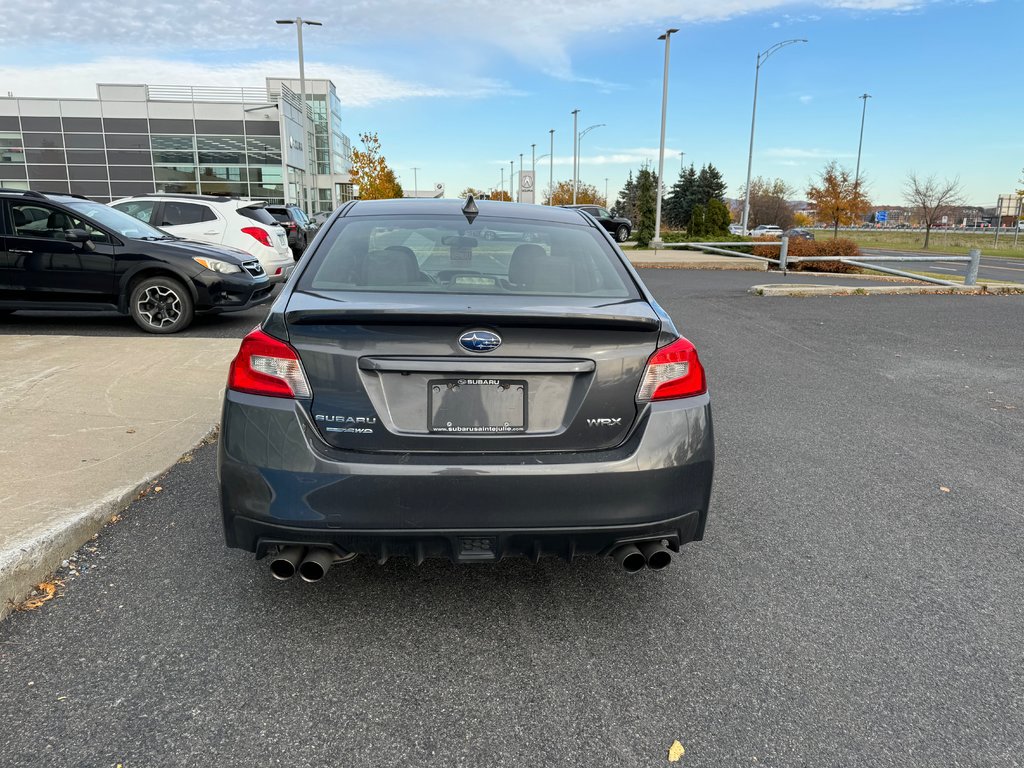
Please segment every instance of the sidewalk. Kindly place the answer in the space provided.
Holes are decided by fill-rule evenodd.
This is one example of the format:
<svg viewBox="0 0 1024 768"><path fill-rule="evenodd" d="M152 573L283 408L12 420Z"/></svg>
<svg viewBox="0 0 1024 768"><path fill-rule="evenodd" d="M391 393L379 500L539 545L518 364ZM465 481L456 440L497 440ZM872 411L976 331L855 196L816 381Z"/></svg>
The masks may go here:
<svg viewBox="0 0 1024 768"><path fill-rule="evenodd" d="M228 363L238 349L238 339L168 338L141 334L137 337L31 336L0 336L0 467L0 616L91 536L140 489L198 443L217 423Z"/></svg>
<svg viewBox="0 0 1024 768"><path fill-rule="evenodd" d="M758 260L707 253L693 250L673 249L663 249L659 250L628 250L624 252L636 268L666 268L755 271L767 271L767 263Z"/></svg>

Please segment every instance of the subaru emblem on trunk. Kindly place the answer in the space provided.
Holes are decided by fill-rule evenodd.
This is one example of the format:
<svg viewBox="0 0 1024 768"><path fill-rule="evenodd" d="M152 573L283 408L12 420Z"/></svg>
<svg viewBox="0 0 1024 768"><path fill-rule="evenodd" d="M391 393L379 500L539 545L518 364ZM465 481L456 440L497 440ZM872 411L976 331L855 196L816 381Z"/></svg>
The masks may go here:
<svg viewBox="0 0 1024 768"><path fill-rule="evenodd" d="M462 334L459 338L459 342L462 347L469 351L479 353L492 351L501 345L502 341L500 337L495 333L484 330L474 330Z"/></svg>

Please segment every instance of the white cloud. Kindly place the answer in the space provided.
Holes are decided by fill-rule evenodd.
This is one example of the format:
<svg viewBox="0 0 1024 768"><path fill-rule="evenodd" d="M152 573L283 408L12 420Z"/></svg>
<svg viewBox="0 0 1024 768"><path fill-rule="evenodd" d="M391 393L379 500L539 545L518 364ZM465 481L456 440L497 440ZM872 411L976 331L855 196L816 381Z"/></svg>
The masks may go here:
<svg viewBox="0 0 1024 768"><path fill-rule="evenodd" d="M804 104L810 103L813 99L813 95L802 95L798 97L800 102Z"/></svg>
<svg viewBox="0 0 1024 768"><path fill-rule="evenodd" d="M432 47L481 61L498 49L529 65L564 79L575 79L568 51L575 41L605 34L610 29L719 21L754 12L821 9L904 12L952 0L732 0L645 0L593 0L583 11L578 2L567 0L455 0L427 3L422 0L364 0L349 4L334 0L298 0L287 6L288 12L324 22L324 28L307 28L307 51L312 54L318 46L372 52L383 47L392 52L400 42L419 51ZM32 6L30 23L8 23L0 26L0 50L17 46L29 49L55 43L79 49L107 50L111 45L126 53L186 55L194 51L269 50L294 53L294 33L273 23L285 8L262 0L91 0L37 0Z"/></svg>
<svg viewBox="0 0 1024 768"><path fill-rule="evenodd" d="M855 153L816 148L805 148L782 147L778 148L767 148L758 154L781 160L797 161L803 160L838 159L855 157Z"/></svg>
<svg viewBox="0 0 1024 768"><path fill-rule="evenodd" d="M95 98L97 82L144 82L148 84L213 86L262 86L267 76L294 76L295 60L269 60L238 64L207 64L152 58L109 56L73 66L0 66L0 82L16 96L39 96L69 98ZM484 78L471 78L452 86L440 86L402 80L376 70L308 62L306 66L307 77L332 79L344 104L351 107L364 107L378 102L430 97L480 98L497 94L520 95L502 82Z"/></svg>

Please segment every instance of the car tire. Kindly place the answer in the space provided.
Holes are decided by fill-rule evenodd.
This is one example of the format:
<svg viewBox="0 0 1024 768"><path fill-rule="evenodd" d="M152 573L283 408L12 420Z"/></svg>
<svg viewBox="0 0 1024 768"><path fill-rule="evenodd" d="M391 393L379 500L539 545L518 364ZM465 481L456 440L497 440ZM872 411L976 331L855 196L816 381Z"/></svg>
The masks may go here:
<svg viewBox="0 0 1024 768"><path fill-rule="evenodd" d="M630 229L624 225L620 225L616 230L615 234L615 238L617 242L621 243L627 241L630 234Z"/></svg>
<svg viewBox="0 0 1024 768"><path fill-rule="evenodd" d="M145 278L134 285L131 291L129 303L130 314L138 326L146 332L158 334L168 334L182 331L190 325L194 318L194 303L188 289L178 280L165 276L155 276L149 278Z"/></svg>

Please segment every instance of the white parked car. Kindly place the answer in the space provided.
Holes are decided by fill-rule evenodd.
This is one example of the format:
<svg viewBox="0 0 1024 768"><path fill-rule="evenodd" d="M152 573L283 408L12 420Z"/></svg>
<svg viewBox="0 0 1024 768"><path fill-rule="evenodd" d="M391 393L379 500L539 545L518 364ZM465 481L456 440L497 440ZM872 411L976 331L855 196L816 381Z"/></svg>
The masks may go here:
<svg viewBox="0 0 1024 768"><path fill-rule="evenodd" d="M286 231L265 208L265 202L217 196L167 193L157 193L114 200L109 205L142 221L185 239L229 247L244 251L257 258L272 282L284 282L292 271L295 263L288 244Z"/></svg>
<svg viewBox="0 0 1024 768"><path fill-rule="evenodd" d="M734 224L729 224L728 229L729 233L733 235L744 235L745 233L743 228L741 224L732 223Z"/></svg>
<svg viewBox="0 0 1024 768"><path fill-rule="evenodd" d="M751 233L752 236L759 237L771 236L782 237L783 231L778 225L766 225L762 224L754 228Z"/></svg>

